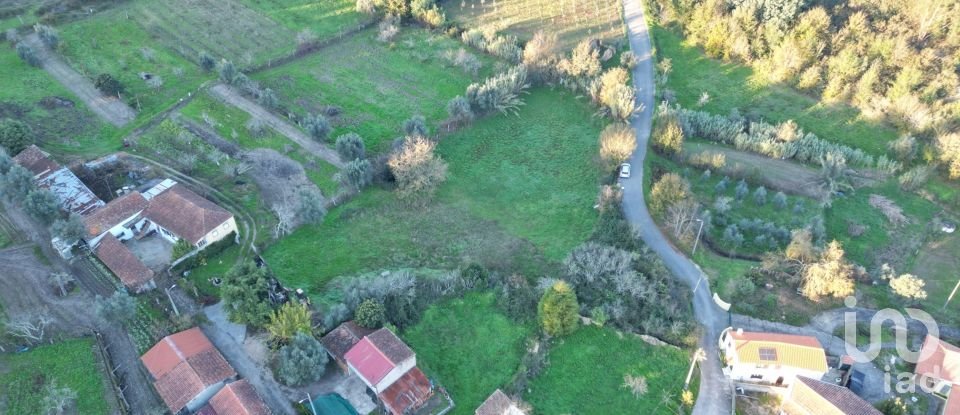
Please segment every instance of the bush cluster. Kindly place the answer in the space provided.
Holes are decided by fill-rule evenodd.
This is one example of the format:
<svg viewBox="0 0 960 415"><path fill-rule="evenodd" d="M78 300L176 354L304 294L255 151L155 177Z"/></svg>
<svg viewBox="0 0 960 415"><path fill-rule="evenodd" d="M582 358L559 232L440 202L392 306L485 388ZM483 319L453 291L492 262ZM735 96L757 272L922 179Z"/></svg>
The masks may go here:
<svg viewBox="0 0 960 415"><path fill-rule="evenodd" d="M480 113L486 113L497 111L504 113L516 112L523 103L521 95L529 86L527 79L527 71L525 66L515 66L504 72L493 76L487 79L482 83L474 83L468 86L466 92L466 98L471 108Z"/></svg>
<svg viewBox="0 0 960 415"><path fill-rule="evenodd" d="M895 173L902 168L902 164L883 156L876 158L858 149L824 140L809 132L805 133L798 129L793 134L784 134L786 123L775 125L762 122L744 123L741 119L677 107L665 108L664 111L674 112L680 121L683 130L686 134L733 146L739 150L757 153L773 158L792 159L802 162L819 164L829 154L840 154L852 165L864 168L874 168L890 174Z"/></svg>
<svg viewBox="0 0 960 415"><path fill-rule="evenodd" d="M464 31L461 35L461 40L465 43L470 46L506 60L513 63L518 63L522 60L523 53L515 36L498 34L495 30L488 28L480 29L474 28Z"/></svg>

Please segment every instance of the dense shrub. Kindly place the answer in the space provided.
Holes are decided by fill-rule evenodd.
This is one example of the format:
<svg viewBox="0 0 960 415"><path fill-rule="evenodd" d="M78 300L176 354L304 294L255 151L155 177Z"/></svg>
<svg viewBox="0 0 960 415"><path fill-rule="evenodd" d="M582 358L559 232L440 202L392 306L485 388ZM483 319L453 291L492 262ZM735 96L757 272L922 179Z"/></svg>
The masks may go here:
<svg viewBox="0 0 960 415"><path fill-rule="evenodd" d="M434 154L435 143L423 137L407 137L404 142L401 149L393 154L388 161L389 168L396 180L398 196L403 200L410 202L424 201L429 199L442 182L446 181L447 165L440 157Z"/></svg>
<svg viewBox="0 0 960 415"><path fill-rule="evenodd" d="M465 43L470 46L506 60L513 63L520 63L523 53L518 44L516 37L507 35L500 35L491 29L480 29L475 28L464 31L461 35L461 40Z"/></svg>
<svg viewBox="0 0 960 415"><path fill-rule="evenodd" d="M529 86L527 82L527 72L524 66L516 66L503 73L490 77L482 83L474 83L468 86L466 92L466 98L472 108L481 113L488 113L494 111L505 113L516 113L519 106L524 105L521 96Z"/></svg>
<svg viewBox="0 0 960 415"><path fill-rule="evenodd" d="M424 116L417 114L408 119L403 122L401 130L405 136L420 136L425 137L429 135L429 130Z"/></svg>
<svg viewBox="0 0 960 415"><path fill-rule="evenodd" d="M26 63L31 66L40 67L42 63L34 50L28 45L22 42L18 42L15 46L18 57Z"/></svg>
<svg viewBox="0 0 960 415"><path fill-rule="evenodd" d="M467 123L473 120L474 116L470 103L464 96L457 96L448 101L447 110L449 120L459 124Z"/></svg>
<svg viewBox="0 0 960 415"><path fill-rule="evenodd" d="M355 159L352 161L348 162L341 172L337 176L338 181L347 186L355 190L359 190L372 183L373 177L373 170L369 161L365 159Z"/></svg>
<svg viewBox="0 0 960 415"><path fill-rule="evenodd" d="M201 51L198 56L199 63L202 69L207 72L211 71L216 68L216 61L214 57L205 51Z"/></svg>
<svg viewBox="0 0 960 415"><path fill-rule="evenodd" d="M637 146L635 130L629 124L621 123L614 123L609 125L601 132L600 139L600 155L609 168L620 164L627 160L633 153Z"/></svg>
<svg viewBox="0 0 960 415"><path fill-rule="evenodd" d="M665 212L667 208L691 196L689 183L685 179L674 173L667 173L662 176L653 186L650 193L650 207L654 212L661 213Z"/></svg>
<svg viewBox="0 0 960 415"><path fill-rule="evenodd" d="M655 150L663 154L672 156L680 154L683 150L684 132L679 120L674 112L669 110L665 105L661 105L657 112L654 122L654 127L651 134L652 144Z"/></svg>
<svg viewBox="0 0 960 415"><path fill-rule="evenodd" d="M252 262L245 262L235 266L224 275L221 287L221 295L230 320L234 322L260 327L267 323L272 311L272 307L269 298L269 281L266 268L259 268Z"/></svg>
<svg viewBox="0 0 960 415"><path fill-rule="evenodd" d="M337 137L335 145L337 153L345 160L365 159L365 146L362 138L357 134L351 132Z"/></svg>
<svg viewBox="0 0 960 415"><path fill-rule="evenodd" d="M379 301L372 299L368 299L360 303L355 312L355 316L354 318L357 324L363 327L375 329L376 328L380 328L386 320L385 315L385 307Z"/></svg>
<svg viewBox="0 0 960 415"><path fill-rule="evenodd" d="M15 156L33 143L33 132L29 125L19 120L6 118L0 121L0 148L5 149L7 155Z"/></svg>
<svg viewBox="0 0 960 415"><path fill-rule="evenodd" d="M111 75L106 73L102 73L96 77L94 84L96 88L106 95L111 96L116 96L124 92L125 88L119 81Z"/></svg>
<svg viewBox="0 0 960 415"><path fill-rule="evenodd" d="M290 386L297 386L317 381L323 376L329 357L322 345L311 335L304 333L296 333L290 343L280 349L277 358L277 375L284 384Z"/></svg>
<svg viewBox="0 0 960 415"><path fill-rule="evenodd" d="M927 183L931 174L934 172L934 167L927 165L922 165L913 168L905 172L898 177L900 188L906 191L912 191L918 189Z"/></svg>
<svg viewBox="0 0 960 415"><path fill-rule="evenodd" d="M571 334L577 329L579 322L579 308L575 291L565 281L557 281L544 293L538 305L538 318L541 326L546 333L551 336L565 336Z"/></svg>

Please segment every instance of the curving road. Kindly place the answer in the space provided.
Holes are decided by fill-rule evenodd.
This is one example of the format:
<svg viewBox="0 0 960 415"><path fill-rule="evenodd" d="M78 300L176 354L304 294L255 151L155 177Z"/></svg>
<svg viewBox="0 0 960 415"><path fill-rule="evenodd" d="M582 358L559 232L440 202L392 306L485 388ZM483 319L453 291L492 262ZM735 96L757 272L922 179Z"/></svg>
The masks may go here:
<svg viewBox="0 0 960 415"><path fill-rule="evenodd" d="M632 178L620 180L624 190L623 209L628 220L639 229L642 238L649 247L660 255L668 269L677 277L694 289L694 310L696 318L702 326L703 332L700 342L707 355L707 360L700 365L701 377L699 393L693 414L732 414L732 389L730 383L721 370L717 340L721 331L727 326L727 314L714 303L706 276L695 264L674 247L655 224L645 203L643 189L643 164L647 149L654 108L654 67L651 43L640 0L623 0L625 21L627 26L631 49L640 58L640 62L633 71L633 80L638 93L638 100L645 109L631 122L637 134L637 149L629 161L635 167Z"/></svg>

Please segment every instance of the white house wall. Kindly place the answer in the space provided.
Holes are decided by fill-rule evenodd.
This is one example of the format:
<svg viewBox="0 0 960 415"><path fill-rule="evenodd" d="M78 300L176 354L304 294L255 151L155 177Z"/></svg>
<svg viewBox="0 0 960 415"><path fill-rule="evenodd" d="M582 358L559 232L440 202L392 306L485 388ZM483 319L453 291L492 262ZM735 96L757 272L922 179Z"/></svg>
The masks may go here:
<svg viewBox="0 0 960 415"><path fill-rule="evenodd" d="M217 242L228 236L232 232L238 232L235 219L231 216L228 220L224 222L216 228L211 231L194 244L199 248L203 248L210 244Z"/></svg>
<svg viewBox="0 0 960 415"><path fill-rule="evenodd" d="M403 362L392 370L379 382L377 384L374 390L378 394L384 391L401 377L416 366L416 359L414 355L412 357Z"/></svg>

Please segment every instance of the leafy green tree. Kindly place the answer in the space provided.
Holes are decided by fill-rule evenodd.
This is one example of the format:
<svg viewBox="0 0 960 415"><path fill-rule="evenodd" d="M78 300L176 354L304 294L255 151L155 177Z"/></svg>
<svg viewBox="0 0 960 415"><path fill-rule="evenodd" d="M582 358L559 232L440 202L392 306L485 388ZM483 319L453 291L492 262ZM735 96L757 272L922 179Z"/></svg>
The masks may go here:
<svg viewBox="0 0 960 415"><path fill-rule="evenodd" d="M289 386L297 386L316 381L323 376L328 359L327 353L319 341L307 333L299 332L294 335L289 343L281 348L278 355L277 370L278 376L283 383Z"/></svg>
<svg viewBox="0 0 960 415"><path fill-rule="evenodd" d="M174 244L172 252L171 259L174 260L178 259L190 253L194 248L190 243L183 239L180 239Z"/></svg>
<svg viewBox="0 0 960 415"><path fill-rule="evenodd" d="M360 303L355 312L355 322L362 327L371 328L380 328L386 320L385 313L385 308L383 304L373 299L367 299Z"/></svg>
<svg viewBox="0 0 960 415"><path fill-rule="evenodd" d="M30 191L24 201L24 207L25 211L45 224L50 224L60 216L59 200L51 191L44 189Z"/></svg>
<svg viewBox="0 0 960 415"><path fill-rule="evenodd" d="M218 66L218 73L220 80L226 83L231 85L235 83L238 76L239 72L236 67L230 60L222 59Z"/></svg>
<svg viewBox="0 0 960 415"><path fill-rule="evenodd" d="M270 319L265 328L268 332L273 340L282 343L286 343L299 333L310 334L312 327L311 312L306 305L293 302L286 302L280 309L276 310L271 314Z"/></svg>
<svg viewBox="0 0 960 415"><path fill-rule="evenodd" d="M56 219L51 227L51 231L54 236L59 238L64 241L71 242L78 241L86 236L86 227L82 217L72 212L67 219Z"/></svg>
<svg viewBox="0 0 960 415"><path fill-rule="evenodd" d="M405 120L402 125L402 131L405 136L423 136L425 137L429 135L429 130L427 126L425 117L419 114L413 116L409 119Z"/></svg>
<svg viewBox="0 0 960 415"><path fill-rule="evenodd" d="M572 288L565 282L561 280L553 284L543 295L538 305L538 317L541 326L549 336L564 336L570 334L576 330L579 322L579 307L576 296Z"/></svg>
<svg viewBox="0 0 960 415"><path fill-rule="evenodd" d="M121 82L111 75L107 73L102 73L97 76L94 83L96 88L101 91L104 95L111 96L116 96L124 92L125 89Z"/></svg>
<svg viewBox="0 0 960 415"><path fill-rule="evenodd" d="M34 50L28 45L22 42L18 42L16 45L16 51L19 58L29 65L35 67L40 67L42 63Z"/></svg>
<svg viewBox="0 0 960 415"><path fill-rule="evenodd" d="M0 146L0 176L6 174L14 164L14 163L8 152L4 147Z"/></svg>
<svg viewBox="0 0 960 415"><path fill-rule="evenodd" d="M779 210L786 208L787 204L787 197L782 191L778 191L774 196L773 201L774 206Z"/></svg>
<svg viewBox="0 0 960 415"><path fill-rule="evenodd" d="M690 197L691 196L689 183L685 179L674 173L666 173L652 187L650 195L650 206L653 211L659 213L663 213L670 207Z"/></svg>
<svg viewBox="0 0 960 415"><path fill-rule="evenodd" d="M823 297L828 296L836 298L843 298L853 294L855 288L853 278L853 267L845 258L845 253L840 243L836 241L831 241L821 254L818 262L807 267L803 275L803 284L801 288L803 295L812 300L817 301Z"/></svg>
<svg viewBox="0 0 960 415"><path fill-rule="evenodd" d="M371 183L373 178L373 173L371 165L369 161L365 159L355 159L347 164L338 176L339 181L343 184L355 190L359 190Z"/></svg>
<svg viewBox="0 0 960 415"><path fill-rule="evenodd" d="M18 154L33 143L33 134L32 130L28 125L21 121L12 119L3 119L0 123L0 144L7 152L10 156Z"/></svg>
<svg viewBox="0 0 960 415"><path fill-rule="evenodd" d="M754 202L759 206L765 205L767 201L767 192L764 186L760 186L756 188L753 194Z"/></svg>
<svg viewBox="0 0 960 415"><path fill-rule="evenodd" d="M17 201L24 200L30 192L36 188L33 174L21 165L16 164L11 167L7 173L3 175L0 181L0 187L5 195L12 200Z"/></svg>
<svg viewBox="0 0 960 415"><path fill-rule="evenodd" d="M434 154L435 143L423 137L408 137L400 150L391 156L387 164L396 179L398 195L402 200L415 203L425 201L431 197L435 191L446 178L447 164L438 156Z"/></svg>
<svg viewBox="0 0 960 415"><path fill-rule="evenodd" d="M320 113L312 116L308 115L303 121L304 128L313 139L320 142L324 142L329 136L332 131L332 127L328 119Z"/></svg>
<svg viewBox="0 0 960 415"><path fill-rule="evenodd" d="M133 321L136 314L137 303L135 299L123 290L118 290L108 298L104 298L98 295L95 299L94 306L95 314L110 323L118 323L126 325Z"/></svg>
<svg viewBox="0 0 960 415"><path fill-rule="evenodd" d="M338 153L344 160L348 160L365 159L365 146L362 138L357 134L351 132L337 137L335 146Z"/></svg>
<svg viewBox="0 0 960 415"><path fill-rule="evenodd" d="M400 18L406 17L410 14L409 0L385 0L385 12L390 15L396 16Z"/></svg>
<svg viewBox="0 0 960 415"><path fill-rule="evenodd" d="M216 68L217 64L215 58L205 51L201 51L199 54L199 62L202 69L207 72L211 71Z"/></svg>
<svg viewBox="0 0 960 415"><path fill-rule="evenodd" d="M626 161L633 153L637 146L635 130L629 125L624 123L615 123L608 126L601 132L600 139L600 153L601 157L607 164L607 168L612 168Z"/></svg>
<svg viewBox="0 0 960 415"><path fill-rule="evenodd" d="M259 268L252 262L247 261L234 267L224 276L221 291L222 298L228 312L230 320L237 323L246 324L261 327L265 325L269 319L272 311L269 296L269 280L265 268Z"/></svg>

